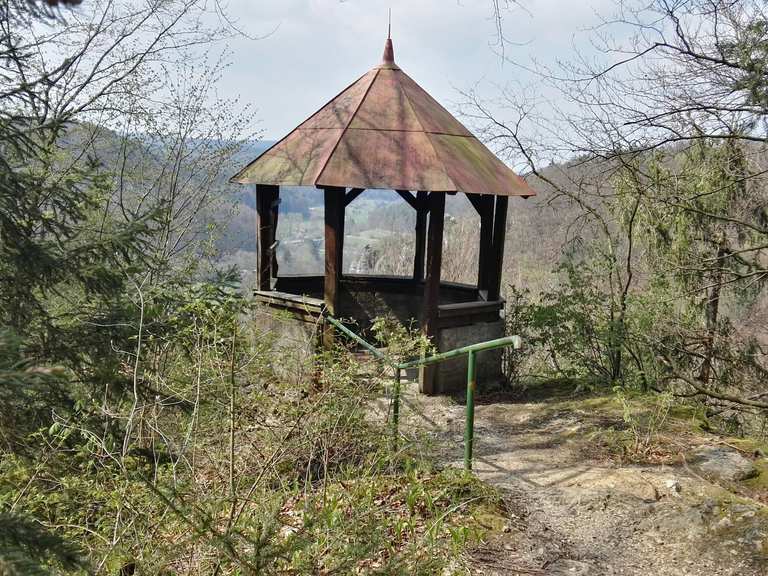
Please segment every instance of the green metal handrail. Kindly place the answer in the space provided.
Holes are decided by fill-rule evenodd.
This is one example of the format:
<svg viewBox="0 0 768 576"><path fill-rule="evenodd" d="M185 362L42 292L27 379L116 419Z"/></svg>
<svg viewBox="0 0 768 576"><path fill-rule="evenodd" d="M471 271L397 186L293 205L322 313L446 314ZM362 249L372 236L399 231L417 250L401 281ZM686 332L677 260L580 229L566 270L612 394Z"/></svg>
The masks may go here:
<svg viewBox="0 0 768 576"><path fill-rule="evenodd" d="M325 318L327 320L335 327L344 334L354 340L365 348L370 352L378 359L383 360L393 366L396 365L388 357L374 346L366 341L357 334L345 326L338 320L330 315L326 315Z"/></svg>
<svg viewBox="0 0 768 576"><path fill-rule="evenodd" d="M396 445L399 434L399 424L401 377L402 370L436 363L458 357L464 354L468 355L465 439L464 468L468 470L472 469L473 446L474 440L474 396L476 389L476 356L478 352L511 346L516 349L520 348L522 344L521 337L514 335L492 340L458 348L448 351L399 363L395 361L330 315L324 317L338 330L368 350L378 359L390 365L395 370L395 381L393 389L392 411L393 441Z"/></svg>

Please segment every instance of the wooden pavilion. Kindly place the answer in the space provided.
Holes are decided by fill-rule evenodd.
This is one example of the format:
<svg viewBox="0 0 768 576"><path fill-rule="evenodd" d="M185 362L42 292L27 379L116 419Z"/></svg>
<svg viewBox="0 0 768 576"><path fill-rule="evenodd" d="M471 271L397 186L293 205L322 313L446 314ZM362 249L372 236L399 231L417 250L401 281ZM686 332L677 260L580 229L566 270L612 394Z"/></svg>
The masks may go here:
<svg viewBox="0 0 768 576"><path fill-rule="evenodd" d="M339 317L355 319L363 328L376 316L389 313L404 322L415 318L440 351L503 335L503 302L500 293L508 200L510 196L530 197L536 193L435 100L395 64L392 40L387 38L382 63L366 73L300 125L236 174L231 181L256 185L258 253L257 299L272 307L292 312L295 320L308 328L322 321L323 311ZM416 211L415 252L412 278L343 275L345 207L368 189L394 190ZM321 276L278 276L276 240L280 186L305 186L323 189L325 206L325 274ZM480 240L476 287L441 282L441 271L446 194L464 193L480 216ZM423 393L446 392L464 384L466 359L422 370L419 387ZM501 376L500 351L481 354L478 369L483 379Z"/></svg>

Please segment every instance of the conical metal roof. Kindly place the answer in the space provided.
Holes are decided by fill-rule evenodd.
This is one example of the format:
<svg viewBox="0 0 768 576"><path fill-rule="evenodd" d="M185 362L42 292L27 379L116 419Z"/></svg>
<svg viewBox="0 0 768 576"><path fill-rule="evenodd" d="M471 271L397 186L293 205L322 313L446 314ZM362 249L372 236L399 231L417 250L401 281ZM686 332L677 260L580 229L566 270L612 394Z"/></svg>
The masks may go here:
<svg viewBox="0 0 768 576"><path fill-rule="evenodd" d="M235 175L231 180L236 183L323 187L328 186L370 189L390 189L476 193L509 196L535 196L529 185L495 156L443 107L395 64L391 39L387 39L382 63L362 76L317 112Z"/></svg>

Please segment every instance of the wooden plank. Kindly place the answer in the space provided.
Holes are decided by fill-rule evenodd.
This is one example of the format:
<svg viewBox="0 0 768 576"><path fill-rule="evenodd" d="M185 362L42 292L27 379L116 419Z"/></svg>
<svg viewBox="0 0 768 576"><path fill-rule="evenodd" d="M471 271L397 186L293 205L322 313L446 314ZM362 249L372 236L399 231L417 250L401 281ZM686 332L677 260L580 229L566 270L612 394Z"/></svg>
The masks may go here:
<svg viewBox="0 0 768 576"><path fill-rule="evenodd" d="M365 191L365 189L359 188L353 188L348 191L345 196L344 203L345 208L353 201L361 194Z"/></svg>
<svg viewBox="0 0 768 576"><path fill-rule="evenodd" d="M488 285L488 300L498 300L500 296L500 291L502 278L507 214L508 200L508 196L498 196L496 199L496 204L494 216L492 261L489 265L490 277Z"/></svg>
<svg viewBox="0 0 768 576"><path fill-rule="evenodd" d="M429 217L429 224L427 242L426 267L422 319L422 332L430 338L435 339L438 332L438 308L439 304L445 206L445 194L432 192L428 197ZM426 394L432 394L436 392L436 366L423 366L420 372L420 390Z"/></svg>
<svg viewBox="0 0 768 576"><path fill-rule="evenodd" d="M475 301L473 302L466 302L450 304L443 304L438 307L439 317L448 317L471 313L497 312L503 308L503 301Z"/></svg>
<svg viewBox="0 0 768 576"><path fill-rule="evenodd" d="M485 195L478 198L478 212L480 215L480 239L478 261L478 275L477 286L480 291L488 291L489 285L489 270L493 256L493 232L494 210L494 197L489 195Z"/></svg>
<svg viewBox="0 0 768 576"><path fill-rule="evenodd" d="M454 328L464 326L471 326L480 323L488 323L498 321L500 318L498 312L485 312L481 313L474 313L457 316L453 316L439 319L439 329Z"/></svg>
<svg viewBox="0 0 768 576"><path fill-rule="evenodd" d="M271 185L256 185L257 231L257 290L267 291L271 289L272 270L276 263L276 256L272 247L274 243L276 222L276 215L277 209L272 206L274 201L278 199L279 187Z"/></svg>
<svg viewBox="0 0 768 576"><path fill-rule="evenodd" d="M324 299L326 308L330 314L335 315L338 309L340 281L341 277L343 241L340 236L343 232L343 202L345 194L344 188L330 187L324 189L325 215L325 260Z"/></svg>
<svg viewBox="0 0 768 576"><path fill-rule="evenodd" d="M426 241L428 209L427 205L428 193L424 191L417 192L417 199L418 207L416 215L415 238L415 247L413 277L415 280L420 281L424 279L424 273Z"/></svg>
<svg viewBox="0 0 768 576"><path fill-rule="evenodd" d="M500 319L499 311L503 308L503 301L485 302L478 302L476 301L463 303L440 305L438 311L438 323L440 329L470 325L481 322L492 322Z"/></svg>

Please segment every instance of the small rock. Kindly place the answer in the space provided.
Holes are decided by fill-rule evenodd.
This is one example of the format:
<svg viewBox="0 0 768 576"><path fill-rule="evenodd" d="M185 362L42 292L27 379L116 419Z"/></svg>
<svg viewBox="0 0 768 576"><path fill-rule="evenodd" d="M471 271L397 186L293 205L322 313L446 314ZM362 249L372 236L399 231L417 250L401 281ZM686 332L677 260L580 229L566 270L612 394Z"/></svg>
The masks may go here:
<svg viewBox="0 0 768 576"><path fill-rule="evenodd" d="M715 528L720 529L731 527L733 523L729 516L725 516L714 525Z"/></svg>
<svg viewBox="0 0 768 576"><path fill-rule="evenodd" d="M681 483L675 478L666 480L665 485L672 495L679 497L681 492Z"/></svg>
<svg viewBox="0 0 768 576"><path fill-rule="evenodd" d="M712 479L733 482L747 479L756 476L758 472L752 461L746 458L734 449L718 446L706 446L698 449L694 452L691 464L698 472Z"/></svg>
<svg viewBox="0 0 768 576"><path fill-rule="evenodd" d="M711 498L707 498L702 501L699 507L703 514L714 515L719 515L719 508L715 500Z"/></svg>

